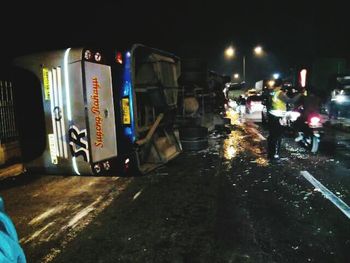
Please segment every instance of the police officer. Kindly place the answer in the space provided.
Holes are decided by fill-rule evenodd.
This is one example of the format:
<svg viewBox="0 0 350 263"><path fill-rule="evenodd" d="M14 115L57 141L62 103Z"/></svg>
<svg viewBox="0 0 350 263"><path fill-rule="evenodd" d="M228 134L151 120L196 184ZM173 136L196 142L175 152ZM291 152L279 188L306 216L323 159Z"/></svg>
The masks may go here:
<svg viewBox="0 0 350 263"><path fill-rule="evenodd" d="M283 83L281 79L276 79L273 88L273 92L271 92L271 100L270 107L266 110L268 110L268 123L269 127L268 146L268 157L270 161L274 162L278 162L280 159L280 153L281 143L283 131L283 127L280 122L280 119L283 117L287 110L287 103L295 103L301 97L301 93L291 98L287 95L287 91L282 89Z"/></svg>

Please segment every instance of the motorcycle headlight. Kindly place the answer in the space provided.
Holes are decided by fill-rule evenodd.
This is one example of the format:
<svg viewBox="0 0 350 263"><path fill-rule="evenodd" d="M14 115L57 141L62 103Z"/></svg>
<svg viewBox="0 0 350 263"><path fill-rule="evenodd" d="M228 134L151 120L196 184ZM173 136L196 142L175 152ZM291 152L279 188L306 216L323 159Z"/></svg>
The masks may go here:
<svg viewBox="0 0 350 263"><path fill-rule="evenodd" d="M310 118L310 125L315 126L319 124L321 120L318 116L314 116Z"/></svg>
<svg viewBox="0 0 350 263"><path fill-rule="evenodd" d="M335 99L337 101L335 102L342 103L346 101L346 97L343 95L337 95Z"/></svg>

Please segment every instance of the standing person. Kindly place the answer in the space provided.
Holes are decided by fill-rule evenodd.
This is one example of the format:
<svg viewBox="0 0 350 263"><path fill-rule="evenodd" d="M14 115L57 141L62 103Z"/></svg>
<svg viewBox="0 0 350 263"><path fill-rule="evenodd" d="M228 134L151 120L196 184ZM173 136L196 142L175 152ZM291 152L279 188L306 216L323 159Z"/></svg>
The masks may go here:
<svg viewBox="0 0 350 263"><path fill-rule="evenodd" d="M277 79L273 87L273 91L271 94L272 98L271 99L271 104L268 110L268 125L269 129L268 144L268 157L270 161L279 161L280 157L280 153L281 143L283 132L284 129L280 122L281 118L283 117L287 110L287 103L295 103L301 97L301 93L297 95L292 98L288 97L286 90L282 90L282 85L283 83L281 79Z"/></svg>
<svg viewBox="0 0 350 263"><path fill-rule="evenodd" d="M311 85L307 87L308 94L307 95L304 99L303 101L304 107L304 112L306 116L308 116L313 113L320 113L321 107L321 98L315 94L316 89L315 88L315 87Z"/></svg>
<svg viewBox="0 0 350 263"><path fill-rule="evenodd" d="M239 110L239 114L242 115L244 112L245 114L245 109L246 101L245 97L242 95L240 95L238 99Z"/></svg>

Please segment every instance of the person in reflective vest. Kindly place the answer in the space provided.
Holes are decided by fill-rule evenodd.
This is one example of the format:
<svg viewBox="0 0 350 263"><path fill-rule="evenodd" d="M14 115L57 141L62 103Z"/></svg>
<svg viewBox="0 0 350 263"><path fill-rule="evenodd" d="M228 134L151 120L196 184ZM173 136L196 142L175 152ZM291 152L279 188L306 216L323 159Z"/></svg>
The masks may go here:
<svg viewBox="0 0 350 263"><path fill-rule="evenodd" d="M301 95L300 93L292 98L288 97L286 90L282 90L282 85L283 83L281 79L277 79L275 82L273 91L271 94L271 100L270 107L266 110L268 110L269 137L268 135L268 157L270 161L279 161L280 157L280 151L283 131L284 127L281 125L280 120L283 117L287 110L287 103L294 103L300 99Z"/></svg>

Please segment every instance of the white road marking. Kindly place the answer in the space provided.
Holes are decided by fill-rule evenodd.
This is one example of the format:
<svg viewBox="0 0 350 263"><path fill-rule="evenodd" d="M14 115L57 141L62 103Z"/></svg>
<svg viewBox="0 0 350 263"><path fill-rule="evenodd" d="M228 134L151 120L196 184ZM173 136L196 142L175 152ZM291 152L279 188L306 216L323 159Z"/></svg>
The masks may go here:
<svg viewBox="0 0 350 263"><path fill-rule="evenodd" d="M21 243L25 244L33 240L43 233L50 227L55 224L53 223L55 222L52 222L48 224L37 231L30 236L25 238L23 238L20 240L20 244Z"/></svg>
<svg viewBox="0 0 350 263"><path fill-rule="evenodd" d="M142 189L134 195L133 200L136 200L142 192L144 190Z"/></svg>
<svg viewBox="0 0 350 263"><path fill-rule="evenodd" d="M48 210L36 217L32 219L29 223L29 225L33 225L42 221L46 219L51 216L60 212L64 209L65 209L65 206L58 206L53 208L52 208Z"/></svg>
<svg viewBox="0 0 350 263"><path fill-rule="evenodd" d="M95 201L91 204L83 209L74 216L64 228L69 228L69 227L73 228L77 225L79 221L85 217L91 212L95 210L97 208L96 205L100 203L101 200L102 202L102 196L98 197L96 201Z"/></svg>
<svg viewBox="0 0 350 263"><path fill-rule="evenodd" d="M350 219L350 208L347 204L334 194L321 183L310 174L309 172L305 171L301 171L300 174L306 179L317 189L322 193L324 197L328 199L337 207Z"/></svg>

